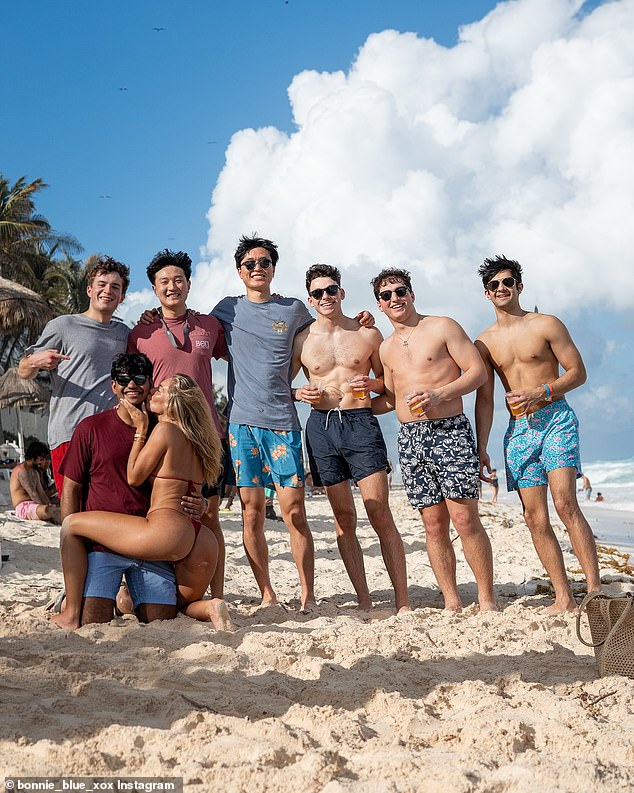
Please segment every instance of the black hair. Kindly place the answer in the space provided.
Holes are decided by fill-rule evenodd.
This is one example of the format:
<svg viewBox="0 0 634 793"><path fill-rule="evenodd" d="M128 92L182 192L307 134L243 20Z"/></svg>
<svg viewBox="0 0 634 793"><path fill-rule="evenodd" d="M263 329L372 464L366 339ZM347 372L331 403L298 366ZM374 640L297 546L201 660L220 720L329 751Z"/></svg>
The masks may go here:
<svg viewBox="0 0 634 793"><path fill-rule="evenodd" d="M306 272L306 287L308 292L310 292L310 284L315 278L326 277L332 278L340 287L341 283L341 274L338 268L327 264L318 263L311 266Z"/></svg>
<svg viewBox="0 0 634 793"><path fill-rule="evenodd" d="M149 358L143 353L121 353L114 358L111 369L111 379L114 380L121 375L126 375L133 376L137 374L145 374L151 381L153 374L153 365Z"/></svg>
<svg viewBox="0 0 634 793"><path fill-rule="evenodd" d="M33 460L39 457L50 457L50 450L47 445L39 441L32 441L26 449L25 454L25 460Z"/></svg>
<svg viewBox="0 0 634 793"><path fill-rule="evenodd" d="M515 260L511 260L502 255L498 255L484 260L483 264L478 268L478 274L481 278L483 284L486 290L489 283L495 276L499 272L503 270L510 270L513 276L518 284L522 283L522 266Z"/></svg>
<svg viewBox="0 0 634 793"><path fill-rule="evenodd" d="M402 281L409 291L412 291L410 272L397 268L384 268L376 277L371 280L371 284L373 289L375 298L378 300L383 282L394 283L397 281Z"/></svg>
<svg viewBox="0 0 634 793"><path fill-rule="evenodd" d="M237 269L240 269L241 263L244 257L251 249L260 247L266 249L270 255L274 267L276 266L279 256L277 249L277 245L270 240L254 235L250 237L243 235L240 239L234 254L234 257Z"/></svg>
<svg viewBox="0 0 634 793"><path fill-rule="evenodd" d="M191 271L192 261L188 254L182 251L175 252L168 249L164 249L156 254L152 259L146 270L147 275L151 283L154 285L157 272L165 267L172 266L178 267L183 270L188 281L191 279Z"/></svg>

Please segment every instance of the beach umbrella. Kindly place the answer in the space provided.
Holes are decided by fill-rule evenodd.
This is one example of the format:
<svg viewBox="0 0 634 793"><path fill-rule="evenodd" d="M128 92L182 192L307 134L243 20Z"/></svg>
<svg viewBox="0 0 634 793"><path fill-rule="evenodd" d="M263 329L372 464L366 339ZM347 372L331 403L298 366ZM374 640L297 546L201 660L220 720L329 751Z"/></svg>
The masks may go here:
<svg viewBox="0 0 634 793"><path fill-rule="evenodd" d="M24 441L21 416L21 408L28 407L43 408L50 402L50 391L43 385L35 379L28 380L19 377L17 367L11 367L0 378L0 410L8 409L12 407L15 408L18 431L18 444L22 461L24 457Z"/></svg>
<svg viewBox="0 0 634 793"><path fill-rule="evenodd" d="M44 297L18 283L0 277L0 335L7 336L18 336L26 330L29 331L30 341L37 337L47 322L54 317L54 313L44 298Z"/></svg>
<svg viewBox="0 0 634 793"><path fill-rule="evenodd" d="M16 348L20 349L36 340L46 323L54 316L54 312L42 296L18 283L0 277L0 371L10 364Z"/></svg>

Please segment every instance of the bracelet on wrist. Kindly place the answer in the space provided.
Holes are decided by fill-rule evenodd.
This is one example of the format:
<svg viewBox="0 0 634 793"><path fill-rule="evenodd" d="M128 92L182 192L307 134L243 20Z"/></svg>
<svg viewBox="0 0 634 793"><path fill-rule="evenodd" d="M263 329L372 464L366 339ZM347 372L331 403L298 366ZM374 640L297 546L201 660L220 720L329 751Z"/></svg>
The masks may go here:
<svg viewBox="0 0 634 793"><path fill-rule="evenodd" d="M545 390L546 394L545 399L545 401L550 402L552 401L553 397L553 393L552 386L546 383L545 383L541 385Z"/></svg>
<svg viewBox="0 0 634 793"><path fill-rule="evenodd" d="M137 442L144 443L146 439L147 436L140 433L135 433L133 440L133 442Z"/></svg>

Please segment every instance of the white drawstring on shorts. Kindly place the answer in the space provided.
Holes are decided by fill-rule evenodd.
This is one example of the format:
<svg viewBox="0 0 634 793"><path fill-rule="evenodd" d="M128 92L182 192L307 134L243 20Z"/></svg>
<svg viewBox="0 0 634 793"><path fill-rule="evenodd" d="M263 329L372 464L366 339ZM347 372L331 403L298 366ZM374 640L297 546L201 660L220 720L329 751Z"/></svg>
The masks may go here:
<svg viewBox="0 0 634 793"><path fill-rule="evenodd" d="M325 423L325 429L327 430L330 417L333 412L337 413L341 424L343 424L341 410L339 407L335 407L335 408L328 410Z"/></svg>

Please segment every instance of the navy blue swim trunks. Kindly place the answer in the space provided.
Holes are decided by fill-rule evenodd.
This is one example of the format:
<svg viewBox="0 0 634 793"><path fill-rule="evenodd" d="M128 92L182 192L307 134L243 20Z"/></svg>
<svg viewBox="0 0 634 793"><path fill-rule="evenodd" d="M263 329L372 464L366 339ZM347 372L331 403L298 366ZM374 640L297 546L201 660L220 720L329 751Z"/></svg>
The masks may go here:
<svg viewBox="0 0 634 793"><path fill-rule="evenodd" d="M388 460L386 447L378 421L369 408L343 410L335 409L328 411L312 409L306 425L306 435L321 482L327 487L351 479L357 482L374 473L386 470Z"/></svg>
<svg viewBox="0 0 634 793"><path fill-rule="evenodd" d="M399 459L403 483L412 508L420 509L438 504L447 499L478 499L479 464L473 432L469 421L463 413L452 417L409 422L401 424L398 435Z"/></svg>

